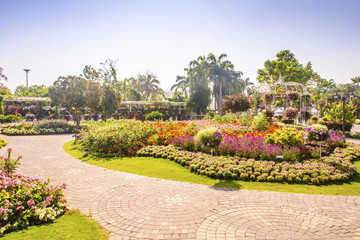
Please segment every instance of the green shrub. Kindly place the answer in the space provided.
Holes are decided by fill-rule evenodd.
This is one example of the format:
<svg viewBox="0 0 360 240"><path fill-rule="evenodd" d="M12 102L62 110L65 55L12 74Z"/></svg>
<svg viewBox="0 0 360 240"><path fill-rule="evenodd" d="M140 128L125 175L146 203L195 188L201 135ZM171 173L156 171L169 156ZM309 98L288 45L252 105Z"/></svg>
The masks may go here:
<svg viewBox="0 0 360 240"><path fill-rule="evenodd" d="M145 119L148 121L158 121L162 119L163 117L162 113L161 113L157 111L154 111L152 112L148 114L147 114Z"/></svg>
<svg viewBox="0 0 360 240"><path fill-rule="evenodd" d="M294 128L284 127L284 128L277 130L272 134L267 135L265 138L266 138L266 142L272 144L280 145L284 147L288 146L301 147L303 144L303 131L300 131Z"/></svg>
<svg viewBox="0 0 360 240"><path fill-rule="evenodd" d="M25 120L28 121L34 121L35 119L35 115L30 113L29 113L25 115Z"/></svg>
<svg viewBox="0 0 360 240"><path fill-rule="evenodd" d="M224 115L221 117L222 122L235 122L237 119L236 115L232 113L228 113Z"/></svg>
<svg viewBox="0 0 360 240"><path fill-rule="evenodd" d="M252 124L253 129L257 129L263 131L267 130L269 126L269 122L267 117L263 114L260 114L254 118Z"/></svg>
<svg viewBox="0 0 360 240"><path fill-rule="evenodd" d="M7 143L4 139L0 139L0 150L3 146L4 147L8 145L8 141Z"/></svg>
<svg viewBox="0 0 360 240"><path fill-rule="evenodd" d="M208 128L198 132L194 139L196 143L201 143L203 146L213 148L218 147L221 141L222 137L222 133L218 130L215 128Z"/></svg>
<svg viewBox="0 0 360 240"><path fill-rule="evenodd" d="M253 117L250 113L246 113L244 112L239 115L237 115L238 120L239 120L241 125L244 126L250 126L252 121L252 117Z"/></svg>
<svg viewBox="0 0 360 240"><path fill-rule="evenodd" d="M310 120L311 122L311 124L316 124L319 120L318 116L312 116Z"/></svg>
<svg viewBox="0 0 360 240"><path fill-rule="evenodd" d="M4 116L0 118L0 123L10 123L15 122L22 121L22 117L11 114Z"/></svg>

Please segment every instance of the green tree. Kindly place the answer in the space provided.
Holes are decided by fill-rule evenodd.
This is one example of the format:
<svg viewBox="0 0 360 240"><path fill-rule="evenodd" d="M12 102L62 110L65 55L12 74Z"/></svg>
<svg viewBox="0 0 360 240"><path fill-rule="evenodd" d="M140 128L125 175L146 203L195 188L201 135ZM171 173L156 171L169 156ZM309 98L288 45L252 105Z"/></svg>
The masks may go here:
<svg viewBox="0 0 360 240"><path fill-rule="evenodd" d="M49 89L47 86L43 85L32 85L28 88L25 87L27 86L21 85L20 85L16 87L15 91L15 95L19 96L36 97L49 97Z"/></svg>
<svg viewBox="0 0 360 240"><path fill-rule="evenodd" d="M353 83L354 84L358 86L359 86L360 82L360 76L356 76L356 77L351 78L351 80Z"/></svg>
<svg viewBox="0 0 360 240"><path fill-rule="evenodd" d="M105 118L105 122L106 120L109 112L116 111L121 101L121 98L119 93L111 86L105 86L103 90L102 103L102 107L104 112Z"/></svg>
<svg viewBox="0 0 360 240"><path fill-rule="evenodd" d="M190 73L191 80L189 88L189 97L186 102L186 108L198 114L205 113L211 101L211 90L209 87L209 77L210 71L204 65L200 64L193 67Z"/></svg>
<svg viewBox="0 0 360 240"><path fill-rule="evenodd" d="M81 115L80 109L83 108L93 106L94 102L101 103L101 98L95 99L93 98L100 97L96 94L90 94L94 88L93 84L97 84L92 81L84 79L85 78L74 76L68 76L66 77L60 76L57 81L54 82L52 87L50 87L49 91L49 95L52 101L56 105L61 105L66 108L71 110L78 127L80 125Z"/></svg>
<svg viewBox="0 0 360 240"><path fill-rule="evenodd" d="M7 87L2 83L0 83L0 95L11 95L10 89Z"/></svg>
<svg viewBox="0 0 360 240"><path fill-rule="evenodd" d="M148 72L145 74L138 74L137 78L134 78L130 81L132 81L132 86L133 86L139 91L142 100L151 101L162 100L164 97L164 92L161 88L160 86L160 82L157 77L157 76L152 73Z"/></svg>
<svg viewBox="0 0 360 240"><path fill-rule="evenodd" d="M320 77L317 73L313 71L311 62L309 62L304 66L296 59L294 54L288 50L283 50L276 54L277 59L273 60L269 60L265 61L263 69L259 69L257 79L259 83L274 83L278 80L280 75L281 75L285 82L296 82L306 84L311 80L316 82L319 81Z"/></svg>

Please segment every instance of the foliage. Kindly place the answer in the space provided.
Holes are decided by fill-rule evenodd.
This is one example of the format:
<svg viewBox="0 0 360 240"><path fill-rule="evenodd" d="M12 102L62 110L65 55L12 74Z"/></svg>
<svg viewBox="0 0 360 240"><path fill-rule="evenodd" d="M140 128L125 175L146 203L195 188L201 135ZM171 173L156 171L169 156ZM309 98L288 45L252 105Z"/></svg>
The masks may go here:
<svg viewBox="0 0 360 240"><path fill-rule="evenodd" d="M263 102L265 106L267 106L271 104L273 102L274 98L274 94L272 93L271 93L265 92L267 93L263 93L261 96Z"/></svg>
<svg viewBox="0 0 360 240"><path fill-rule="evenodd" d="M239 123L243 126L250 126L252 121L253 116L249 113L244 112L244 113L239 114L241 115L237 115L237 117L239 121Z"/></svg>
<svg viewBox="0 0 360 240"><path fill-rule="evenodd" d="M326 115L325 115L328 119L330 121L335 122L342 123L343 117L343 103L341 102L337 103L335 101L327 111L325 111ZM355 111L351 110L351 106L347 104L347 105L344 106L344 110L345 121L350 123L353 124L355 120L354 113L354 112Z"/></svg>
<svg viewBox="0 0 360 240"><path fill-rule="evenodd" d="M0 139L0 149L8 145L8 141L7 143L4 139Z"/></svg>
<svg viewBox="0 0 360 240"><path fill-rule="evenodd" d="M47 86L43 85L32 85L27 88L27 87L23 85L20 85L16 87L15 91L15 95L19 96L34 97L49 97L49 89Z"/></svg>
<svg viewBox="0 0 360 240"><path fill-rule="evenodd" d="M205 147L213 148L217 148L219 145L223 136L223 135L218 129L214 128L209 128L199 131L195 137L195 140L196 144L200 144Z"/></svg>
<svg viewBox="0 0 360 240"><path fill-rule="evenodd" d="M75 124L69 123L63 120L41 120L43 121L33 122L24 122L17 124L13 125L9 125L3 126L2 131L1 129L2 134L9 135L28 135L51 134L73 133L77 131L77 126L76 128Z"/></svg>
<svg viewBox="0 0 360 240"><path fill-rule="evenodd" d="M184 150L190 151L194 151L195 149L195 144L194 137L189 135L185 135L185 136L176 137L171 139L168 143L175 146L180 148Z"/></svg>
<svg viewBox="0 0 360 240"><path fill-rule="evenodd" d="M145 119L148 121L157 121L161 120L163 116L162 113L161 113L157 111L154 111L152 112L148 114L147 114Z"/></svg>
<svg viewBox="0 0 360 240"><path fill-rule="evenodd" d="M225 113L225 112L229 111L234 113L238 112L242 112L246 111L250 108L250 104L248 98L243 94L238 94L236 95L229 95L225 96L222 100L222 103L220 107L221 108L221 112Z"/></svg>
<svg viewBox="0 0 360 240"><path fill-rule="evenodd" d="M270 109L265 109L267 110L263 110L263 115L264 113L266 117L270 120L272 119L274 115L274 111Z"/></svg>
<svg viewBox="0 0 360 240"><path fill-rule="evenodd" d="M311 62L309 62L304 66L296 59L294 54L288 50L283 50L276 54L277 60L269 60L265 61L263 69L259 69L257 79L259 83L275 83L279 78L280 73L285 82L296 82L306 84L310 79L314 79L315 81L319 81L320 77L312 68Z"/></svg>
<svg viewBox="0 0 360 240"><path fill-rule="evenodd" d="M4 109L4 114L7 115L11 115L9 114L16 115L19 113L19 112L21 108L22 107L19 107L11 105L7 105Z"/></svg>
<svg viewBox="0 0 360 240"><path fill-rule="evenodd" d="M109 86L105 86L103 90L102 102L102 106L105 113L105 119L107 118L107 114L110 112L115 111L118 107L121 101L121 99L120 95L113 87Z"/></svg>
<svg viewBox="0 0 360 240"><path fill-rule="evenodd" d="M51 222L57 217L62 215L65 210L65 201L63 198L62 188L66 186L55 186L50 183L50 179L42 180L38 178L29 177L20 173L11 173L9 176L6 171L0 169L0 234L24 228L28 226L47 222Z"/></svg>
<svg viewBox="0 0 360 240"><path fill-rule="evenodd" d="M312 116L311 119L310 119L312 124L316 124L317 123L319 119L318 116Z"/></svg>
<svg viewBox="0 0 360 240"><path fill-rule="evenodd" d="M35 119L35 115L30 113L26 114L25 117L26 121L34 121Z"/></svg>
<svg viewBox="0 0 360 240"><path fill-rule="evenodd" d="M284 128L277 130L272 134L270 134L265 137L267 143L279 145L283 146L285 148L288 146L301 147L303 144L303 131L298 131L297 129L293 128L284 127Z"/></svg>
<svg viewBox="0 0 360 240"><path fill-rule="evenodd" d="M208 85L209 71L207 68L202 65L198 65L193 68L191 75L192 80L189 85L190 87L189 93L189 97L186 102L186 108L198 114L204 113L209 105L211 101L210 97L211 95L211 91Z"/></svg>
<svg viewBox="0 0 360 240"><path fill-rule="evenodd" d="M90 81L80 77L72 76L62 77L61 75L58 80L54 82L52 87L50 87L49 92L50 97L52 101L55 105L60 105L60 104L68 109L74 109L73 111L76 122L79 127L81 118L80 113L79 108L89 107L94 109L100 105L101 101L101 97L100 84L97 82Z"/></svg>
<svg viewBox="0 0 360 240"><path fill-rule="evenodd" d="M9 115L3 116L0 117L0 123L7 123L18 122L23 120L22 117L16 115L10 114Z"/></svg>
<svg viewBox="0 0 360 240"><path fill-rule="evenodd" d="M267 130L269 126L269 122L267 117L263 114L260 114L254 118L252 124L253 129L257 129L263 131Z"/></svg>
<svg viewBox="0 0 360 240"><path fill-rule="evenodd" d="M291 120L295 119L298 113L298 109L289 107L290 108L286 108L283 114L283 119L290 120Z"/></svg>
<svg viewBox="0 0 360 240"><path fill-rule="evenodd" d="M0 81L7 81L8 78L7 77L3 72L3 68L1 66L0 68Z"/></svg>
<svg viewBox="0 0 360 240"><path fill-rule="evenodd" d="M271 161L256 161L253 159L248 159L237 157L216 157L202 153L194 153L180 150L172 146L148 146L138 151L138 156L150 156L170 159L180 164L189 168L194 173L208 176L212 178L225 179L231 179L247 181L272 182L306 183L316 185L348 181L356 174L356 168L351 162L360 159L360 146L352 145L345 149L338 149L329 157L322 158L321 161L308 161L291 163L285 162L278 163Z"/></svg>
<svg viewBox="0 0 360 240"><path fill-rule="evenodd" d="M145 145L147 141L147 138L154 134L159 129L156 123L136 121L137 120L120 120L116 121L111 119L106 122L91 123L88 127L81 132L81 136L84 147L88 149L90 153L105 154L124 154L131 155L135 154L137 150Z"/></svg>

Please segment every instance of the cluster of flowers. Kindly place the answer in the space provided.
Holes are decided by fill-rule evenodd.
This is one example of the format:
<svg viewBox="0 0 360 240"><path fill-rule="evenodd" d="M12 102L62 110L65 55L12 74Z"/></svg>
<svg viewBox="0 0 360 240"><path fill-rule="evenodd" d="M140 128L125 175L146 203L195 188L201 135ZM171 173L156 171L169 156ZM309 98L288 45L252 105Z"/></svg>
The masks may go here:
<svg viewBox="0 0 360 240"><path fill-rule="evenodd" d="M23 228L30 225L39 224L43 222L48 222L63 214L66 208L64 197L62 190L66 186L55 186L50 183L50 179L42 180L43 179L29 177L20 173L10 173L2 169L0 172L0 236L5 233Z"/></svg>
<svg viewBox="0 0 360 240"><path fill-rule="evenodd" d="M283 119L286 119L291 120L295 119L299 111L297 110L299 109L288 107L290 108L286 108L283 114Z"/></svg>
<svg viewBox="0 0 360 240"><path fill-rule="evenodd" d="M23 122L15 124L4 126L3 125L2 132L3 134L8 135L32 135L45 134L68 133L72 133L76 131L76 125L72 123L69 123L63 120L41 120L43 121L31 122Z"/></svg>
<svg viewBox="0 0 360 240"><path fill-rule="evenodd" d="M360 158L360 146L354 145L350 145L345 149L337 148L335 152L331 156L324 158L319 161L307 161L290 163L286 162L279 163L272 161L262 161L237 157L216 157L203 153L195 153L181 150L173 146L149 146L138 151L138 156L148 156L166 158L174 161L189 168L193 172L197 174L206 175L213 178L226 179L231 179L249 181L282 182L316 184L324 184L348 181L356 174L356 168L351 162Z"/></svg>

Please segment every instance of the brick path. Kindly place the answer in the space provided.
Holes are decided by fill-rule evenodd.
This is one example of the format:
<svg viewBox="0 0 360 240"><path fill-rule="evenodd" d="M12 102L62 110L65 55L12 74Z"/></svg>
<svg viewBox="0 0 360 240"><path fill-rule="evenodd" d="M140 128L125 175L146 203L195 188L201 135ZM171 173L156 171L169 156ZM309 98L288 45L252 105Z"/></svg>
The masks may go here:
<svg viewBox="0 0 360 240"><path fill-rule="evenodd" d="M59 135L55 136L35 136L13 137L4 136L16 153L23 155L20 171L29 175L51 177L55 183L67 183L65 194L71 207L78 208L85 214L91 213L93 218L111 232L110 239L291 239L360 239L360 197L354 196L328 196L224 189L194 184L152 178L114 171L87 164L73 158L65 153L62 148L63 144L71 139L71 135Z"/></svg>

